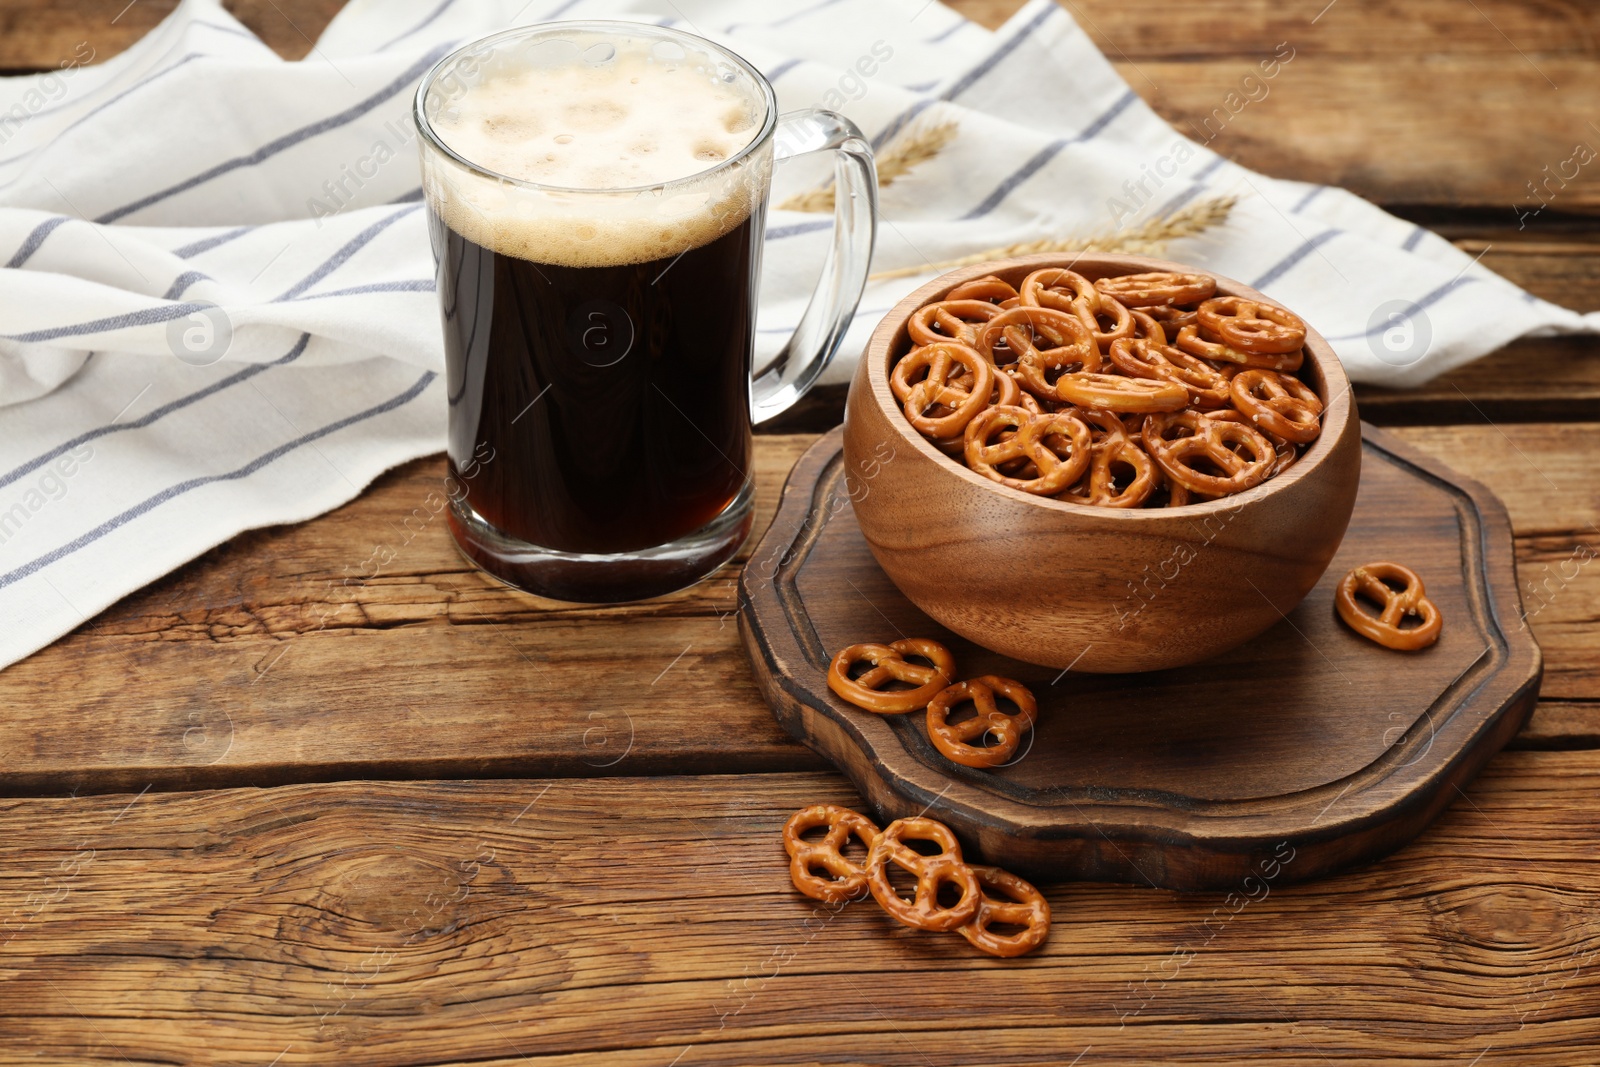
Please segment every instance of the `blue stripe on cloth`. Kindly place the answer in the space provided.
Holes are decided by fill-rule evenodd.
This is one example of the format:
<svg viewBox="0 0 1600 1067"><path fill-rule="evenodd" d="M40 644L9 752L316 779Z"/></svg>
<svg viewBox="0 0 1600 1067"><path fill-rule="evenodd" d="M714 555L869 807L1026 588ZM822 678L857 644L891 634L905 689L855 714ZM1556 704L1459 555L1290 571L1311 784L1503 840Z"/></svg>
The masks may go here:
<svg viewBox="0 0 1600 1067"><path fill-rule="evenodd" d="M209 281L215 280L202 272L191 270L181 274L174 280L162 299L169 300L177 300L195 283L202 280Z"/></svg>
<svg viewBox="0 0 1600 1067"><path fill-rule="evenodd" d="M177 258L188 259L238 238L254 230L256 226L243 226L230 231L194 242L174 250L173 253Z"/></svg>
<svg viewBox="0 0 1600 1067"><path fill-rule="evenodd" d="M1046 165L1068 145L1088 142L1098 135L1120 114L1139 97L1130 89L1108 109L1076 136L1053 141L1000 183L984 200L962 217L963 221L978 218L991 212L1017 187L1030 178Z"/></svg>
<svg viewBox="0 0 1600 1067"><path fill-rule="evenodd" d="M1415 310L1422 310L1433 305L1462 287L1483 280L1476 277L1458 277L1434 289L1417 300L1413 306ZM1343 341L1359 339L1379 335L1391 327L1390 321L1383 321L1365 331L1329 338L1330 341Z"/></svg>
<svg viewBox="0 0 1600 1067"><path fill-rule="evenodd" d="M52 141L58 139L95 115L118 102L130 94L151 84L167 74L198 58L210 58L209 54L192 52L183 56L180 60L120 92L95 107L73 121L65 127L52 135ZM0 166L7 165L29 158L37 149L31 149L18 155L0 161ZM14 184L18 178L6 185Z"/></svg>
<svg viewBox="0 0 1600 1067"><path fill-rule="evenodd" d="M765 235L766 240L776 240L832 228L833 220L827 219L794 224L787 226L768 229Z"/></svg>
<svg viewBox="0 0 1600 1067"><path fill-rule="evenodd" d="M927 39L924 43L931 44L941 43L971 23L964 16L950 27L931 38Z"/></svg>
<svg viewBox="0 0 1600 1067"><path fill-rule="evenodd" d="M24 342L35 342L163 322L186 316L210 305L192 302L151 308L76 324L45 329L18 335L3 335L6 339ZM347 262L353 254L394 222L417 209L418 204L408 204L366 228L298 282L273 299L273 303L293 300Z"/></svg>
<svg viewBox="0 0 1600 1067"><path fill-rule="evenodd" d="M1424 227L1417 225L1402 245L1402 249L1409 252L1414 250L1428 232Z"/></svg>
<svg viewBox="0 0 1600 1067"><path fill-rule="evenodd" d="M378 92L332 116L289 132L251 153L222 162L201 173L165 189L148 195L100 216L95 220L101 223L113 222L203 184L233 170L255 165L295 145L333 129L349 124L405 90L451 48L446 44L433 49Z"/></svg>
<svg viewBox="0 0 1600 1067"><path fill-rule="evenodd" d="M1061 138L1052 141L1006 178L977 205L959 218L963 221L974 219L990 213L1019 185L1039 171L1075 139Z"/></svg>
<svg viewBox="0 0 1600 1067"><path fill-rule="evenodd" d="M1308 239L1250 284L1251 288L1260 289L1277 281L1302 260L1323 244L1344 232L1337 228L1331 228L1315 237Z"/></svg>
<svg viewBox="0 0 1600 1067"><path fill-rule="evenodd" d="M918 101L898 116L882 131L871 139L871 145L874 151L881 150L888 141L902 130L924 111L943 99L942 95L937 97L928 97Z"/></svg>
<svg viewBox="0 0 1600 1067"><path fill-rule="evenodd" d="M227 473L196 477L174 485L129 508L69 542L35 559L0 576L0 590L92 544L124 525L191 491L211 484L245 478L291 452L343 429L396 409L416 398L437 376L435 371L427 371L407 390L378 405L328 424L288 442Z"/></svg>
<svg viewBox="0 0 1600 1067"><path fill-rule="evenodd" d="M1063 10L1053 2L1042 8L1038 14L1023 26L994 52L979 64L971 69L942 94L943 99L951 100L965 92L994 69L1030 35L1051 17Z"/></svg>
<svg viewBox="0 0 1600 1067"><path fill-rule="evenodd" d="M84 103L102 91L116 87L117 81L113 79L84 92L80 99L72 100L68 99L53 107L43 108L32 113L32 117L41 117L59 112ZM265 46L258 36L248 31L195 19L190 25L243 37ZM125 88L116 95L121 96L165 73L170 67L158 71ZM151 66L159 64L165 56L184 42L176 41L169 45ZM184 62L196 55L208 55L212 53L187 53Z"/></svg>
<svg viewBox="0 0 1600 1067"><path fill-rule="evenodd" d="M891 121L885 129L872 139L873 149L880 148L925 109L939 101L950 101L965 92L994 69L1032 33L1061 9L1053 4L1046 6L981 62L972 68L937 97L919 101Z"/></svg>
<svg viewBox="0 0 1600 1067"><path fill-rule="evenodd" d="M351 256L395 222L418 209L418 204L409 204L373 223L353 238L315 269L275 299L275 303L294 299L348 261Z"/></svg>
<svg viewBox="0 0 1600 1067"><path fill-rule="evenodd" d="M368 293L389 292L435 292L437 282L433 279L413 279L371 283L325 292L309 294L292 298L297 301L303 301Z"/></svg>
<svg viewBox="0 0 1600 1067"><path fill-rule="evenodd" d="M1205 189L1205 185L1198 181L1194 181L1185 190L1175 195L1159 208L1156 213L1156 217L1164 217L1170 215L1184 206Z"/></svg>
<svg viewBox="0 0 1600 1067"><path fill-rule="evenodd" d="M0 335L9 340L28 343L52 340L59 338L160 323L183 317L210 305L196 303L187 303L145 308L133 312L65 326L43 329L20 334Z"/></svg>
<svg viewBox="0 0 1600 1067"><path fill-rule="evenodd" d="M1189 186L1183 191L1175 195L1159 208L1156 213L1156 217L1166 217L1185 205L1206 188L1204 182L1227 161L1223 157L1217 156L1196 173Z"/></svg>
<svg viewBox="0 0 1600 1067"><path fill-rule="evenodd" d="M38 249L49 235L63 223L70 221L69 216L55 216L37 225L24 240L17 251L5 265L5 269L16 269L21 267Z"/></svg>
<svg viewBox="0 0 1600 1067"><path fill-rule="evenodd" d="M791 58L781 63L772 70L764 75L769 83L775 82L785 74L800 64L802 60L795 58Z"/></svg>
<svg viewBox="0 0 1600 1067"><path fill-rule="evenodd" d="M1291 214L1298 214L1322 193L1326 190L1327 186L1319 185L1314 187L1306 194L1302 198L1290 211Z"/></svg>
<svg viewBox="0 0 1600 1067"><path fill-rule="evenodd" d="M67 452L85 443L113 434L146 427L173 413L249 379L273 367L293 362L305 351L310 339L309 333L302 335L293 347L283 356L271 362L250 365L225 378L155 409L138 419L125 422L112 422L85 432L0 476L0 488L9 485Z"/></svg>

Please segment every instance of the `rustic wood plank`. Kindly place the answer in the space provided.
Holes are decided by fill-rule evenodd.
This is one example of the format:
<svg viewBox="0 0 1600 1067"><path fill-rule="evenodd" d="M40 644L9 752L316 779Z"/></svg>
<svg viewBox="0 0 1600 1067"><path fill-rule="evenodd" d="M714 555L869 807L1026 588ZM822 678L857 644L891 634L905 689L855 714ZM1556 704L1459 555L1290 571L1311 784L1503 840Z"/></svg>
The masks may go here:
<svg viewBox="0 0 1600 1067"><path fill-rule="evenodd" d="M734 621L737 569L750 549L698 587L639 605L586 608L543 601L487 579L458 556L440 513L443 461L430 458L389 473L357 500L314 523L249 532L121 602L68 638L0 673L0 794L270 783L354 777L417 777L783 769L822 765L774 724L749 675ZM813 438L762 437L756 455L757 537L770 518L788 468Z"/></svg>
<svg viewBox="0 0 1600 1067"><path fill-rule="evenodd" d="M1600 459L1600 424L1495 424L1481 419L1478 425L1402 428L1393 431L1404 440L1491 488L1505 504L1517 535L1519 577L1527 620L1544 651L1546 668L1542 696L1546 699L1594 699L1600 696L1600 553L1600 495L1595 494L1595 461Z"/></svg>
<svg viewBox="0 0 1600 1067"><path fill-rule="evenodd" d="M101 62L127 48L159 23L176 5L177 0L148 0L130 5L124 0L9 0L0 7L0 71L50 70L80 54L80 45L93 49L94 61Z"/></svg>
<svg viewBox="0 0 1600 1067"><path fill-rule="evenodd" d="M1600 701L1583 703L1558 701L1539 705L1525 728L1508 746L1514 748L1546 749L1600 748Z"/></svg>
<svg viewBox="0 0 1600 1067"><path fill-rule="evenodd" d="M1503 232L1456 240L1456 245L1470 255L1479 256L1481 263L1537 296L1582 312L1600 310L1600 231L1595 240L1543 239L1534 221L1530 225L1527 239L1516 239Z"/></svg>
<svg viewBox="0 0 1600 1067"><path fill-rule="evenodd" d="M178 0L14 0L0 4L0 71L49 70L76 53L81 44L93 49L95 61L102 61L128 48L174 10ZM307 55L318 36L346 0L224 0L224 7L285 59L298 60Z"/></svg>
<svg viewBox="0 0 1600 1067"><path fill-rule="evenodd" d="M776 726L754 686L734 622L736 569L731 565L694 589L640 605L588 609L550 604L495 584L464 565L424 503L443 477L439 460L424 460L387 475L358 500L312 523L246 534L123 601L63 640L0 673L0 793L18 795L314 781L356 776L393 778L568 774L778 770L821 765ZM1546 658L1545 700L1600 700L1600 564L1600 508L1591 473L1600 466L1600 424L1478 426L1398 428L1401 438L1488 486L1506 503L1515 531L1523 597ZM766 523L788 469L811 437L758 437L758 506Z"/></svg>
<svg viewBox="0 0 1600 1067"><path fill-rule="evenodd" d="M1133 59L1184 56L1196 58L1254 56L1290 39L1300 51L1321 55L1415 54L1422 51L1479 52L1517 56L1516 48L1535 58L1551 54L1589 54L1600 35L1600 13L1581 5L1540 3L1535 0L1475 0L1475 7L1446 0L1410 0L1403 4L1374 0L1292 0L1234 0L1229 6L1225 32L1219 32L1218 12L1191 0L1143 0L1138 5L1111 0L1060 0L1109 55ZM1021 0L945 0L981 25L997 27L1021 5Z"/></svg>
<svg viewBox="0 0 1600 1067"><path fill-rule="evenodd" d="M1291 0L1249 0L1229 7L1224 33L1213 8L1175 0L1130 4L1115 0L1061 0L1132 86L1168 121L1201 140L1216 132L1213 148L1246 166L1280 177L1338 185L1384 203L1504 206L1533 201L1527 187L1572 158L1577 142L1600 148L1589 103L1600 90L1600 71L1591 58L1600 18L1586 7L1521 0L1490 0L1469 4L1427 0L1397 4L1381 0ZM1554 204L1566 211L1600 211L1600 185L1590 167L1556 189ZM954 6L986 25L997 25L1019 5L1008 0L959 0ZM1271 80L1260 80L1257 62L1272 56L1282 43L1293 50L1293 59ZM1223 108L1207 132L1202 123Z"/></svg>
<svg viewBox="0 0 1600 1067"><path fill-rule="evenodd" d="M1584 337L1523 339L1411 390L1397 390L1366 386L1356 386L1357 403L1363 418L1384 426L1461 423L1467 424L1593 420L1600 416L1600 341Z"/></svg>
<svg viewBox="0 0 1600 1067"><path fill-rule="evenodd" d="M1600 945L1591 919L1600 903L1600 873L1590 845L1600 830L1600 771L1589 753L1507 752L1420 840L1378 865L1307 886L1257 878L1226 895L1084 885L1048 888L1057 925L1039 955L1008 962L977 957L960 938L898 929L869 902L829 912L791 890L777 834L785 816L808 802L860 803L835 775L337 785L0 803L0 1025L9 1059L34 1063L445 1065L473 1062L666 1065L775 1063L1000 1064L1087 1063L1468 1063L1487 1048L1504 1062L1565 1067L1599 1057Z"/></svg>
<svg viewBox="0 0 1600 1067"><path fill-rule="evenodd" d="M1511 211L1513 203L1538 207L1528 185L1564 168L1571 180L1551 179L1550 203L1564 211L1600 210L1600 186L1594 165L1568 164L1579 142L1600 149L1600 137L1589 126L1589 104L1600 92L1600 70L1589 57L1542 56L1536 70L1512 55L1450 53L1406 58L1300 56L1270 83L1270 93L1255 103L1224 105L1253 68L1237 60L1202 64L1170 60L1140 60L1137 71L1124 69L1156 111L1182 131L1246 167L1277 177L1339 186L1378 202L1491 205Z"/></svg>

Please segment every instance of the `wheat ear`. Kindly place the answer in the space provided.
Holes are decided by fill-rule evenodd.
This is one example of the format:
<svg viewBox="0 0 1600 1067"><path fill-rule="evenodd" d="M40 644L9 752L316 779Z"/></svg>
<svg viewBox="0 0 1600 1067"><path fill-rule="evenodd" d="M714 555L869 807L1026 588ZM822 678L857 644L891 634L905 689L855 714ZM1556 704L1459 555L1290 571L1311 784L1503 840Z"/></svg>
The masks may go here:
<svg viewBox="0 0 1600 1067"><path fill-rule="evenodd" d="M1091 252L1151 255L1160 254L1170 242L1198 235L1227 221L1237 199L1229 196L1207 199L1166 216L1155 218L1137 227L1124 231L1058 239L1049 238L986 250L957 258L875 273L868 280L880 281L934 273L993 260L1046 252Z"/></svg>
<svg viewBox="0 0 1600 1067"><path fill-rule="evenodd" d="M922 164L935 158L954 138L959 124L952 120L934 124L917 125L891 143L876 159L878 187L886 188ZM795 195L779 205L780 209L816 213L832 213L835 205L835 189L831 184Z"/></svg>

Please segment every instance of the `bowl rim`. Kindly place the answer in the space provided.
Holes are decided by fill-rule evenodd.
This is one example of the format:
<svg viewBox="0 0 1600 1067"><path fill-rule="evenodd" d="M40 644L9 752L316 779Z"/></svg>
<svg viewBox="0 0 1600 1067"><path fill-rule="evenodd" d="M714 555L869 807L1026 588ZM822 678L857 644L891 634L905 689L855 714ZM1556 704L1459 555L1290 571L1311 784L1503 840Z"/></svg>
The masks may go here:
<svg viewBox="0 0 1600 1067"><path fill-rule="evenodd" d="M1091 279L1147 272L1203 273L1215 279L1219 295L1237 296L1289 310L1286 306L1231 278L1204 268L1162 259L1121 254L1084 252L1075 254L1043 253L993 260L956 269L936 277L906 296L885 314L869 338L862 356L872 399L896 431L941 470L1009 499L1083 518L1101 517L1113 522L1154 522L1235 510L1294 487L1328 458L1348 429L1354 414L1352 387L1339 359L1324 337L1307 323L1306 356L1322 378L1324 408L1322 432L1291 469L1242 492L1177 508L1107 508L1030 494L986 478L939 450L911 426L889 388L889 357L913 312L961 284L990 274L1020 272L1056 267L1080 271Z"/></svg>

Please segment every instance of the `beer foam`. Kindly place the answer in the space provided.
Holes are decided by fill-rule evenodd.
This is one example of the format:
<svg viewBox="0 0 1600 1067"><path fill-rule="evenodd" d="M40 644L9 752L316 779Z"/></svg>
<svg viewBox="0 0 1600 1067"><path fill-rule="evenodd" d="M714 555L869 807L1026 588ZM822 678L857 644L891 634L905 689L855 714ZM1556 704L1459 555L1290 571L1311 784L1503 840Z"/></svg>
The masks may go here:
<svg viewBox="0 0 1600 1067"><path fill-rule="evenodd" d="M455 165L428 175L429 202L453 229L487 248L523 259L569 266L623 265L673 256L722 236L748 218L763 190L770 152L715 170L747 148L762 128L764 102L746 87L724 81L711 57L691 55L669 61L653 54L646 42L623 42L608 60L536 67L505 65L430 112L430 124L441 142L480 169L547 188L532 189L480 176ZM607 196L569 190L639 190ZM704 182L680 181L710 171Z"/></svg>

